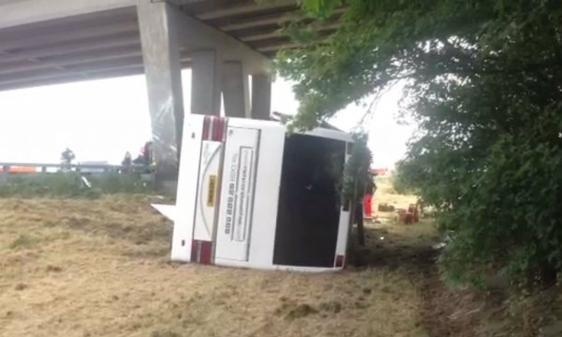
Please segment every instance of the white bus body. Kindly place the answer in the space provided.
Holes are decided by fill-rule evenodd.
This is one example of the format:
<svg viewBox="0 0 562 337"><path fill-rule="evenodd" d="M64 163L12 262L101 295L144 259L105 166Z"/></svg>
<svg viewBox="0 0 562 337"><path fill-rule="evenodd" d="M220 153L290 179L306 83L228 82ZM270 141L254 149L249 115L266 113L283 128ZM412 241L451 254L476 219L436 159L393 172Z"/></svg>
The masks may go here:
<svg viewBox="0 0 562 337"><path fill-rule="evenodd" d="M338 270L344 267L350 217L349 208L342 205L340 193L343 170L352 140L348 134L328 129L316 129L310 132L289 135L286 128L278 122L235 118L223 118L190 114L185 120L176 204L175 209L155 206L174 219L174 225L171 258L175 261L253 268L316 271Z"/></svg>

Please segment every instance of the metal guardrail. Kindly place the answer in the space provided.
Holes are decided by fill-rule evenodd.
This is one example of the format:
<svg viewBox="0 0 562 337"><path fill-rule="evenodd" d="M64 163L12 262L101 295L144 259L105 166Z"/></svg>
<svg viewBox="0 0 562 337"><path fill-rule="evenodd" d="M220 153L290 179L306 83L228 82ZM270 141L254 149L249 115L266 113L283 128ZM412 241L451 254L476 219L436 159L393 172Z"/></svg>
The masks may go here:
<svg viewBox="0 0 562 337"><path fill-rule="evenodd" d="M35 168L40 170L35 171L38 173L40 172L47 173L49 168L63 169L70 170L78 172L92 170L106 172L114 172L119 171L122 167L121 165L99 164L69 164L69 165L58 163L59 164L47 163L29 163L7 162L0 162L0 173L6 173L10 174L12 168ZM20 172L23 173L33 173L31 172Z"/></svg>

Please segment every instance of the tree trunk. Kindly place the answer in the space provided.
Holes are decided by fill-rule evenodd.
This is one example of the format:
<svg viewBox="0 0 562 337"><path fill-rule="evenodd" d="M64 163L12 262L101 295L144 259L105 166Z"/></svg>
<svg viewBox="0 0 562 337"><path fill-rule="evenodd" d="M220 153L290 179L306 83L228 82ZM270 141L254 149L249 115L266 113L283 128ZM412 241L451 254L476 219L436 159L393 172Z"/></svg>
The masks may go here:
<svg viewBox="0 0 562 337"><path fill-rule="evenodd" d="M358 207L357 216L357 230L358 242L360 246L364 247L365 245L364 223L363 211L363 207L361 202L360 206L356 206Z"/></svg>

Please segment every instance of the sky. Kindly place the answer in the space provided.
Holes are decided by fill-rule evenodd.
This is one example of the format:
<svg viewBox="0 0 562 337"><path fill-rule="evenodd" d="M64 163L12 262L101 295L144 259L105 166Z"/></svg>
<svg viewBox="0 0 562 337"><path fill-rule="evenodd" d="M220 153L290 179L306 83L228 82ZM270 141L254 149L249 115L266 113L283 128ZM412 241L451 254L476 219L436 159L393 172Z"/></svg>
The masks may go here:
<svg viewBox="0 0 562 337"><path fill-rule="evenodd" d="M59 163L61 151L68 147L74 150L77 162L94 161L103 161L116 164L120 163L126 151L130 151L134 157L151 135L147 93L144 75L47 86L0 92L0 162ZM414 129L414 125L401 125L396 121L403 85L399 84L390 89L373 104L373 114L362 126L370 135L369 146L373 152L373 168L390 168L405 155L406 144ZM298 111L298 103L293 94L291 83L279 78L273 83L272 110L288 114ZM364 102L350 105L335 116L330 123L346 131L356 129L372 98L366 98ZM182 74L185 110L186 114L190 111L190 70L185 70Z"/></svg>

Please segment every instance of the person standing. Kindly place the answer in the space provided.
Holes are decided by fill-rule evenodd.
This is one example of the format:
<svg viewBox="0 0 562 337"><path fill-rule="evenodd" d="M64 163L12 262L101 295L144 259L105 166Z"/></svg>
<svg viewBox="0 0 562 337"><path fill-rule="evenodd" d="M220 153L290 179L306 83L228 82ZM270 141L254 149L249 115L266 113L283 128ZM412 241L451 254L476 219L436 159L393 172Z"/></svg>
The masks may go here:
<svg viewBox="0 0 562 337"><path fill-rule="evenodd" d="M121 164L121 171L123 174L127 174L130 173L132 164L132 157L130 152L128 151L127 151Z"/></svg>
<svg viewBox="0 0 562 337"><path fill-rule="evenodd" d="M373 204L374 194L377 188L374 179L375 175L369 172L369 178L365 185L365 192L363 198L363 204L364 220L371 220L373 217Z"/></svg>
<svg viewBox="0 0 562 337"><path fill-rule="evenodd" d="M74 152L67 147L62 153L61 156L61 171L66 172L70 171L71 169L72 162L75 158L75 156Z"/></svg>

